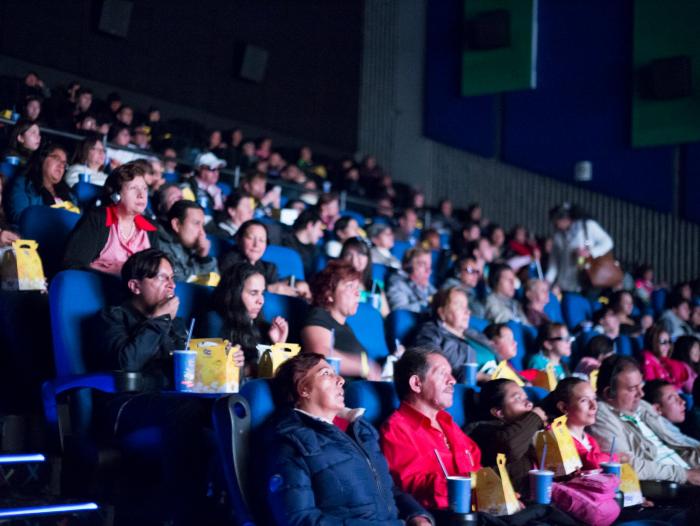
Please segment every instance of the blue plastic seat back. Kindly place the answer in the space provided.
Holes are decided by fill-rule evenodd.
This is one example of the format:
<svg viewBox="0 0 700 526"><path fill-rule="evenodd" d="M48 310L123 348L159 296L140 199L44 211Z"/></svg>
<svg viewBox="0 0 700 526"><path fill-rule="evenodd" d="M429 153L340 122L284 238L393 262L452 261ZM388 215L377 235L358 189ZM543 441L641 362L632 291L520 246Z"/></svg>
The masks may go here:
<svg viewBox="0 0 700 526"><path fill-rule="evenodd" d="M294 249L277 245L268 245L261 259L267 262L273 263L277 266L278 276L281 280L293 276L298 280L305 280L303 265L301 257Z"/></svg>
<svg viewBox="0 0 700 526"><path fill-rule="evenodd" d="M532 344L528 345L531 341L536 340L536 330L533 335L532 328L511 320L506 324L511 330L518 347L516 356L509 360L510 364L517 370L522 370L524 366L526 356L528 352L528 348L532 346Z"/></svg>
<svg viewBox="0 0 700 526"><path fill-rule="evenodd" d="M470 328L479 332L483 332L485 328L489 325L489 321L483 318L475 317L477 316L470 316L469 327Z"/></svg>
<svg viewBox="0 0 700 526"><path fill-rule="evenodd" d="M562 312L561 305L557 297L551 291L549 294L549 301L544 308L544 312L551 321L555 323L563 323L563 317Z"/></svg>
<svg viewBox="0 0 700 526"><path fill-rule="evenodd" d="M80 218L80 215L61 209L56 209L42 205L29 207L22 212L19 222L19 233L23 239L35 240L38 244L38 249L47 279L52 277L61 269L66 244L70 233Z"/></svg>
<svg viewBox="0 0 700 526"><path fill-rule="evenodd" d="M227 183L219 181L218 183L217 181L217 186L221 189L223 196L226 197L231 194L232 190L231 186Z"/></svg>
<svg viewBox="0 0 700 526"><path fill-rule="evenodd" d="M390 352L387 346L383 319L380 313L368 303L360 303L356 314L347 318L347 323L354 332L356 337L366 350L369 357L374 360L384 359Z"/></svg>
<svg viewBox="0 0 700 526"><path fill-rule="evenodd" d="M8 183L14 176L18 171L17 168L18 168L15 164L5 161L0 164L0 172L4 177L6 183Z"/></svg>
<svg viewBox="0 0 700 526"><path fill-rule="evenodd" d="M365 216L357 212L347 209L339 213L341 217L350 217L356 220L360 228L364 228L366 221Z"/></svg>
<svg viewBox="0 0 700 526"><path fill-rule="evenodd" d="M180 175L176 172L163 172L163 177L167 183L171 184L175 184L179 183L180 179Z"/></svg>
<svg viewBox="0 0 700 526"><path fill-rule="evenodd" d="M623 356L634 356L634 347L632 341L630 337L626 335L619 335L615 342L616 346L617 353Z"/></svg>
<svg viewBox="0 0 700 526"><path fill-rule="evenodd" d="M393 247L389 250L399 261L402 261L404 254L413 246L410 242L406 241L402 241L396 240Z"/></svg>
<svg viewBox="0 0 700 526"><path fill-rule="evenodd" d="M207 323L213 289L212 287L190 283L178 282L176 286L175 292L180 301L177 316L182 318L188 328L190 323L193 318L195 319L194 332L194 337L218 337L218 334L210 334Z"/></svg>
<svg viewBox="0 0 700 526"><path fill-rule="evenodd" d="M660 288L653 291L651 295L651 304L655 317L659 317L664 310L665 310L668 293L667 289Z"/></svg>
<svg viewBox="0 0 700 526"><path fill-rule="evenodd" d="M272 392L272 382L268 379L256 379L246 382L241 388L240 393L248 401L250 408L250 421L251 431L259 428L275 411L276 407Z"/></svg>
<svg viewBox="0 0 700 526"><path fill-rule="evenodd" d="M453 417L456 424L461 428L475 420L476 410L476 391L472 388L462 384L455 384L454 388L453 405L445 410Z"/></svg>
<svg viewBox="0 0 700 526"><path fill-rule="evenodd" d="M269 323L277 316L282 316L288 322L289 328L289 336L287 341L295 343L300 343L300 334L305 322L309 309L309 305L303 300L299 298L277 294L266 291L264 294L265 300L262 312L263 319Z"/></svg>
<svg viewBox="0 0 700 526"><path fill-rule="evenodd" d="M223 255L230 251L235 245L235 241L233 239L229 239L214 235L206 235L210 242L210 246L209 255L214 258L218 258Z"/></svg>
<svg viewBox="0 0 700 526"><path fill-rule="evenodd" d="M398 309L390 312L386 319L387 336L389 345L397 339L405 346L409 345L414 341L422 320L422 315L403 309Z"/></svg>
<svg viewBox="0 0 700 526"><path fill-rule="evenodd" d="M386 283L388 275L391 270L391 268L383 264L377 263L372 263L372 279L384 283Z"/></svg>
<svg viewBox="0 0 700 526"><path fill-rule="evenodd" d="M572 331L576 328L583 322L587 320L591 320L593 312L590 302L580 294L567 292L563 296L561 307L563 318L570 331Z"/></svg>
<svg viewBox="0 0 700 526"><path fill-rule="evenodd" d="M91 204L94 200L101 196L104 190L102 186L97 185L86 182L79 182L73 186L73 191L77 199L79 205L82 209L87 205Z"/></svg>
<svg viewBox="0 0 700 526"><path fill-rule="evenodd" d="M362 380L358 380L345 385L345 403L348 408L356 408L361 407L365 408L364 418L374 426L379 429L383 423L399 406L400 402L393 382L381 382Z"/></svg>
<svg viewBox="0 0 700 526"><path fill-rule="evenodd" d="M327 255L322 253L318 253L314 258L312 266L314 274L319 272L323 270L327 265L329 259Z"/></svg>

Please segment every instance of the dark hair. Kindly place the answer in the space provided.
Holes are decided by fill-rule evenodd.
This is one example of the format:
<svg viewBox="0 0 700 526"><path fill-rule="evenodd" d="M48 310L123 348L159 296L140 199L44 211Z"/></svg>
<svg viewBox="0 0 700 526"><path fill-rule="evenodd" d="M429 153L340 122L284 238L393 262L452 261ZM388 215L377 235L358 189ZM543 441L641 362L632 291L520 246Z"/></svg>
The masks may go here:
<svg viewBox="0 0 700 526"><path fill-rule="evenodd" d="M595 325L599 325L602 319L610 313L615 314L615 310L609 305L604 305L593 314L593 320L592 320Z"/></svg>
<svg viewBox="0 0 700 526"><path fill-rule="evenodd" d="M568 377L559 381L555 389L545 397L541 404L550 419L556 418L562 416L562 412L557 406L558 402L563 402L568 405L570 403L574 388L578 385L586 381L577 377Z"/></svg>
<svg viewBox="0 0 700 526"><path fill-rule="evenodd" d="M322 193L319 197L318 201L316 205L319 210L322 206L332 202L338 200L339 198L338 194L334 192L327 193Z"/></svg>
<svg viewBox="0 0 700 526"><path fill-rule="evenodd" d="M262 320L260 315L257 319L250 319L242 300L242 293L246 280L250 277L257 274L264 277L260 270L246 261L232 265L222 274L221 279L212 296L212 304L224 321L227 337L233 345L239 344L244 352L247 362L255 361L257 357L256 347L262 340L260 324Z"/></svg>
<svg viewBox="0 0 700 526"><path fill-rule="evenodd" d="M691 335L684 335L677 338L673 346L673 352L672 357L677 360L682 361L690 365L694 368L697 364L693 365L690 358L690 352L694 345L700 345L700 339Z"/></svg>
<svg viewBox="0 0 700 526"><path fill-rule="evenodd" d="M251 198L248 194L241 191L235 191L228 195L225 201L224 206L225 209L232 208L234 209L238 207L239 203L244 199L249 199Z"/></svg>
<svg viewBox="0 0 700 526"><path fill-rule="evenodd" d="M508 265L504 263L495 263L489 266L489 272L488 283L492 291L496 289L501 277L504 272L509 271L513 272L512 268Z"/></svg>
<svg viewBox="0 0 700 526"><path fill-rule="evenodd" d="M279 366L272 381L273 395L278 405L294 406L299 402L300 398L299 390L301 383L307 375L310 370L320 362L326 359L324 355L317 353L303 352L287 360Z"/></svg>
<svg viewBox="0 0 700 526"><path fill-rule="evenodd" d="M495 379L487 382L482 386L479 394L477 408L477 416L478 420L491 420L496 418L491 413L491 409L495 408L502 409L505 399L505 393L507 385L515 382L508 379Z"/></svg>
<svg viewBox="0 0 700 526"><path fill-rule="evenodd" d="M329 297L332 297L337 287L342 281L355 280L361 280L362 277L360 273L356 271L350 262L342 260L331 260L323 270L315 275L311 283L311 290L313 297L313 305L325 309L330 305Z"/></svg>
<svg viewBox="0 0 700 526"><path fill-rule="evenodd" d="M595 335L586 344L582 353L582 357L591 357L599 360L601 356L607 355L614 351L614 343L612 339L604 335Z"/></svg>
<svg viewBox="0 0 700 526"><path fill-rule="evenodd" d="M418 246L408 249L404 254L402 260L402 268L404 271L409 272L414 260L421 256L426 254L431 255L431 251Z"/></svg>
<svg viewBox="0 0 700 526"><path fill-rule="evenodd" d="M569 202L564 202L554 207L549 210L549 217L550 221L555 221L559 219L566 219L577 220L586 217L586 215L582 209L576 205Z"/></svg>
<svg viewBox="0 0 700 526"><path fill-rule="evenodd" d="M104 185L103 193L106 198L115 193L119 193L125 184L133 180L137 177L144 177L147 172L146 172L141 164L134 161L131 161L120 166L113 171L107 178Z"/></svg>
<svg viewBox="0 0 700 526"><path fill-rule="evenodd" d="M302 211L296 219L293 224L292 229L295 232L297 232L305 229L309 223L315 224L322 220L321 219L319 213L314 209L307 209Z"/></svg>
<svg viewBox="0 0 700 526"><path fill-rule="evenodd" d="M617 290L610 296L609 305L613 312L617 313L621 311L621 306L622 298L626 295L632 297L632 293L627 290Z"/></svg>
<svg viewBox="0 0 700 526"><path fill-rule="evenodd" d="M77 144L72 161L73 164L85 164L87 161L89 153L95 144L103 142L100 134L93 132L89 132L82 141Z"/></svg>
<svg viewBox="0 0 700 526"><path fill-rule="evenodd" d="M135 253L129 257L122 267L121 274L122 281L125 287L130 279L141 280L147 278L152 278L156 276L162 260L166 260L172 267L172 262L167 254L160 250L154 248L150 248Z"/></svg>
<svg viewBox="0 0 700 526"><path fill-rule="evenodd" d="M92 89L91 89L88 87L80 87L77 92L76 95L78 97L81 95L85 94L89 94L92 95L93 93Z"/></svg>
<svg viewBox="0 0 700 526"><path fill-rule="evenodd" d="M54 143L49 143L44 145L34 152L31 157L27 166L26 175L27 180L31 182L40 192L43 187L43 166L46 159L56 151L63 151L67 155L66 149L61 145ZM63 178L54 187L55 194L64 200L71 201L71 193Z"/></svg>
<svg viewBox="0 0 700 526"><path fill-rule="evenodd" d="M354 220L354 218L350 216L341 216L335 223L333 228L333 232L337 235L337 233L345 229L350 223L350 221Z"/></svg>
<svg viewBox="0 0 700 526"><path fill-rule="evenodd" d="M121 122L118 121L113 123L110 127L107 138L109 142L113 142L119 133L125 129L129 131L129 126Z"/></svg>
<svg viewBox="0 0 700 526"><path fill-rule="evenodd" d="M172 229L171 222L173 219L177 219L180 223L184 222L190 209L200 210L204 209L197 203L193 201L183 199L174 203L167 214L167 225L168 229Z"/></svg>
<svg viewBox="0 0 700 526"><path fill-rule="evenodd" d="M645 382L644 389L644 400L651 404L655 404L660 403L661 399L661 389L667 386L673 386L670 382L660 379L656 379Z"/></svg>
<svg viewBox="0 0 700 526"><path fill-rule="evenodd" d="M655 349L656 343L661 334L665 332L671 336L669 332L663 323L658 322L648 328L644 335L644 348L649 351L656 355Z"/></svg>
<svg viewBox="0 0 700 526"><path fill-rule="evenodd" d="M461 293L467 296L466 291L460 286L452 286L440 289L433 297L431 304L431 308L433 316L436 320L439 318L438 311L441 308L443 308L449 303L452 293L456 291Z"/></svg>
<svg viewBox="0 0 700 526"><path fill-rule="evenodd" d="M566 325L562 323L548 322L541 327L539 331L538 339L538 343L541 348L546 341L550 341L555 337L554 333L562 329L567 329Z"/></svg>
<svg viewBox="0 0 700 526"><path fill-rule="evenodd" d="M501 323L490 323L483 331L483 333L488 339L493 341L495 339L501 337L501 334L504 328L508 328L507 324Z"/></svg>
<svg viewBox="0 0 700 526"><path fill-rule="evenodd" d="M412 391L409 384L411 377L416 375L423 381L429 369L428 360L428 356L432 354L441 354L437 347L427 346L420 346L407 349L400 359L394 364L394 383L399 399L403 401L407 400Z"/></svg>
<svg viewBox="0 0 700 526"><path fill-rule="evenodd" d="M266 225L260 221L255 219L251 219L243 223L239 228L236 233L234 237L236 242L239 247L241 246L242 240L245 235L250 228L254 226L259 226L263 228L265 232L266 236L266 242L270 241L269 240L269 234L268 229Z"/></svg>
<svg viewBox="0 0 700 526"><path fill-rule="evenodd" d="M687 298L684 298L680 290L674 290L669 296L668 301L667 299L667 304L670 309L674 309L680 307L683 303L687 303L690 307L690 303Z"/></svg>
<svg viewBox="0 0 700 526"><path fill-rule="evenodd" d="M347 255L351 252L354 251L367 256L368 260L367 265L362 273L362 281L366 290L371 290L373 278L372 273L372 261L371 250L365 241L357 237L346 239L343 245L339 257L340 260L346 260Z"/></svg>
<svg viewBox="0 0 700 526"><path fill-rule="evenodd" d="M616 393L618 376L628 370L633 369L640 371L639 363L634 358L627 356L623 356L615 354L607 358L603 361L599 370L596 389L596 393L600 399L604 400L606 398L605 393L606 389L610 388L610 397L614 397Z"/></svg>
<svg viewBox="0 0 700 526"><path fill-rule="evenodd" d="M11 130L8 143L9 144L9 148L25 155L32 153L21 144L18 142L18 137L23 134L33 126L40 126L35 122L22 118L17 121Z"/></svg>

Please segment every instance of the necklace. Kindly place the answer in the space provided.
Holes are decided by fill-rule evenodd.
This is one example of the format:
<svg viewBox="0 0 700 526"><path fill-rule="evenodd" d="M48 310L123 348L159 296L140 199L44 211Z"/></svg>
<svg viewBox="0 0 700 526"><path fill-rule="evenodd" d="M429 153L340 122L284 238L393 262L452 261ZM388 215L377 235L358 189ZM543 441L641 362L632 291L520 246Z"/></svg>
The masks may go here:
<svg viewBox="0 0 700 526"><path fill-rule="evenodd" d="M118 224L118 231L119 235L124 241L128 241L132 236L134 232L136 227L134 222L131 222L131 227L127 235L123 232L121 227L121 223Z"/></svg>

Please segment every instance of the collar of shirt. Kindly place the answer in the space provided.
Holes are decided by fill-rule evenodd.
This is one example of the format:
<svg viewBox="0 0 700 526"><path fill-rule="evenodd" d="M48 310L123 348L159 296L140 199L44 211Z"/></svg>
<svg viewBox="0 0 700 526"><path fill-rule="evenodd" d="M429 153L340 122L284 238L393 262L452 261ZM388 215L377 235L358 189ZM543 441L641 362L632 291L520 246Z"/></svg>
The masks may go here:
<svg viewBox="0 0 700 526"><path fill-rule="evenodd" d="M294 410L307 416L317 421L325 423L330 425L334 425L333 422L326 419L313 414L307 412L298 408L294 408Z"/></svg>
<svg viewBox="0 0 700 526"><path fill-rule="evenodd" d="M413 424L417 427L420 426L427 428L431 428L432 427L430 418L429 418L409 404L405 402L400 404L399 412ZM443 433L447 427L451 424L452 418L445 410L439 410L436 416L436 419L443 429Z"/></svg>
<svg viewBox="0 0 700 526"><path fill-rule="evenodd" d="M155 231L158 229L148 221L141 215L136 215L134 219L135 226L140 230L149 231ZM118 223L118 216L116 210L116 205L111 205L106 208L106 221L105 226L110 227Z"/></svg>

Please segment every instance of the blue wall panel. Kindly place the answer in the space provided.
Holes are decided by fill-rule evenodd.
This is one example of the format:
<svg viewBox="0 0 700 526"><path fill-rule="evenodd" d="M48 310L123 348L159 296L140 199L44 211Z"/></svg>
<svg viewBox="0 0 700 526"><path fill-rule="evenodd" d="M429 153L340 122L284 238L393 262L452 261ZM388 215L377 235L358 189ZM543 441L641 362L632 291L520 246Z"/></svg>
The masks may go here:
<svg viewBox="0 0 700 526"><path fill-rule="evenodd" d="M429 0L427 14L425 99L424 112L424 134L437 141L487 157L493 157L495 153L497 119L495 105L496 100L494 96L484 96L464 98L460 96L461 60L461 31L463 15L463 2L459 0Z"/></svg>

